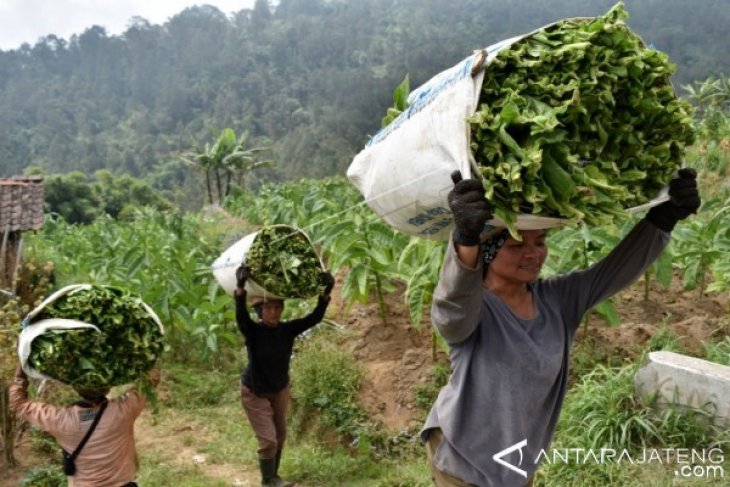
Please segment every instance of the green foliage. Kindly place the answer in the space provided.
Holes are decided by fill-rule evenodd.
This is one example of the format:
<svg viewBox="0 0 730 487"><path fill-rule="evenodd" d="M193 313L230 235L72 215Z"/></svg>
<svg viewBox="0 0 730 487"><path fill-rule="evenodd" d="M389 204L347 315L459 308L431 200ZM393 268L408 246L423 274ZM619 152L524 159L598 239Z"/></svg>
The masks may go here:
<svg viewBox="0 0 730 487"><path fill-rule="evenodd" d="M68 485L66 476L64 474L60 466L43 466L29 469L21 484L22 487L65 487Z"/></svg>
<svg viewBox="0 0 730 487"><path fill-rule="evenodd" d="M398 274L406 278L406 289L404 296L410 315L411 323L418 328L422 320L424 307L431 303L434 290L437 284L440 271L447 243L430 240L423 240L413 237L401 252L398 261Z"/></svg>
<svg viewBox="0 0 730 487"><path fill-rule="evenodd" d="M637 367L633 366L617 369L613 369L598 365L594 370L583 376L569 394L562 412L559 427L558 440L578 445L584 448L619 448L643 446L658 437L658 430L647 418L648 409L635 397L633 380Z"/></svg>
<svg viewBox="0 0 730 487"><path fill-rule="evenodd" d="M581 19L564 20L533 33L500 52L486 68L477 112L469 119L472 129L472 149L484 182L487 197L495 212L511 229L519 213L529 213L584 221L592 225L609 223L626 209L647 202L667 183L682 160L685 146L694 143L694 129L688 102L677 98L669 81L674 68L663 53L645 47L640 39L624 22L627 15L621 2L608 12L591 20Z"/></svg>
<svg viewBox="0 0 730 487"><path fill-rule="evenodd" d="M646 346L647 352L656 351L667 351L679 353L685 353L685 348L681 343L679 337L671 331L665 322L651 337L647 345Z"/></svg>
<svg viewBox="0 0 730 487"><path fill-rule="evenodd" d="M18 363L16 354L17 346L17 338L19 331L19 325L23 318L29 310L29 306L21 304L18 299L10 299L5 302L0 310L0 353L0 378L10 380Z"/></svg>
<svg viewBox="0 0 730 487"><path fill-rule="evenodd" d="M28 254L38 256L39 260L51 260L55 262L59 285L74 283L102 284L122 287L139 296L157 313L165 327L165 339L174 354L182 354L189 360L219 360L218 345L220 339L234 345L238 343L238 334L233 326L234 314L231 298L223 293L211 274L209 265L220 248L216 235L211 237L207 225L213 228L219 223L215 220L205 223L195 216L168 213L147 209L137 212L132 221L115 221L109 218L101 218L86 226L73 226L61 220L48 220L42 232L28 237Z"/></svg>
<svg viewBox="0 0 730 487"><path fill-rule="evenodd" d="M163 210L171 209L171 205L146 183L127 174L117 176L106 170L99 170L91 179L81 172L72 172L67 174L47 176L44 181L45 200L46 212L58 214L70 223L87 224L104 214L114 218L129 218L133 213L134 209L149 206Z"/></svg>
<svg viewBox="0 0 730 487"><path fill-rule="evenodd" d="M422 412L427 413L433 405L437 397L439 392L448 382L451 372L449 364L443 363L437 363L431 368L430 378L426 383L416 386L414 390L415 404Z"/></svg>
<svg viewBox="0 0 730 487"><path fill-rule="evenodd" d="M0 166L4 175L17 174L28 164L44 167L50 174L78 170L91 174L102 167L151 180L175 193L175 200L199 203L201 178L171 179L168 162L190 148L190 138L203 141L212 125L250 131L252 146L271 146L278 178L320 177L342 172L354 155L380 125L383 112L392 104L391 91L408 73L414 87L478 49L562 18L596 15L606 10L614 0L597 0L592 2L515 0L464 0L460 2L407 0L383 4L377 0L346 0L293 8L291 2L278 2L274 10L261 1L251 10L243 9L230 16L211 7L188 8L159 25L136 18L121 35L111 35L97 25L67 40L53 34L0 55ZM699 0L693 3L646 0L630 3L632 27L679 65L674 83L687 83L730 72L726 31L729 15L725 0Z"/></svg>
<svg viewBox="0 0 730 487"><path fill-rule="evenodd" d="M246 263L251 275L251 279L271 293L288 298L310 298L322 292L324 272L319 258L306 234L291 226L277 225L265 227L259 230L246 256Z"/></svg>
<svg viewBox="0 0 730 487"><path fill-rule="evenodd" d="M80 321L97 327L99 331L87 328L62 330L53 328L36 337L31 344L31 350L28 359L29 364L42 373L80 389L96 390L137 381L151 369L164 350L162 331L140 299L120 289L103 286L93 286L69 292L49 303L29 322L31 323L50 318L60 318Z"/></svg>
<svg viewBox="0 0 730 487"><path fill-rule="evenodd" d="M730 366L730 336L726 336L723 340L717 343L709 343L705 345L705 358L710 361L724 365Z"/></svg>
<svg viewBox="0 0 730 487"><path fill-rule="evenodd" d="M358 206L365 206L361 194L344 177L336 176L318 180L306 178L296 182L263 185L254 193L236 193L234 198L227 200L225 206L228 211L258 225L288 224L305 230L315 244L326 246L329 226L346 218L347 212ZM369 211L368 207L360 211Z"/></svg>
<svg viewBox="0 0 730 487"><path fill-rule="evenodd" d="M206 143L204 148L195 148L190 152L183 154L183 160L196 169L204 173L209 204L224 202L225 197L230 194L233 182L243 189L245 178L253 170L271 167L272 161L256 161L255 154L265 149L261 148L247 149L248 132L244 133L237 139L234 129L226 128L221 133L213 144Z"/></svg>
<svg viewBox="0 0 730 487"><path fill-rule="evenodd" d="M46 212L58 214L70 223L79 223L84 224L92 222L101 214L102 200L94 186L87 181L86 175L80 172L72 172L67 174L47 177L44 181L44 193Z"/></svg>
<svg viewBox="0 0 730 487"><path fill-rule="evenodd" d="M712 267L715 271L717 282L712 284L712 290L722 290L730 278L726 272L730 269L727 264L727 253L730 248L730 197L723 199L711 199L705 202L701 212L697 217L681 222L673 232L675 264L681 269L683 284L686 290L698 287L700 295L703 295L707 288L708 273Z"/></svg>
<svg viewBox="0 0 730 487"><path fill-rule="evenodd" d="M616 369L599 365L590 372L584 375L568 394L559 422L556 440L556 448L577 446L588 449L612 448L617 450L626 449L632 450L658 445L664 448L679 448L704 447L717 439L723 440L727 432L713 431L708 425L709 413L701 409L680 411L672 406L658 413L634 394L634 377L639 365L631 365Z"/></svg>
<svg viewBox="0 0 730 487"><path fill-rule="evenodd" d="M387 309L384 298L385 294L394 290L389 281L394 280L398 277L397 268L400 252L409 238L398 232L381 220L368 208L358 205L343 211L342 219L325 229L324 247L329 256L328 260L330 267L335 270L346 268L347 272L342 284L341 293L348 303L348 309L357 301L367 304L373 292L379 305L379 310L382 323L387 325Z"/></svg>
<svg viewBox="0 0 730 487"><path fill-rule="evenodd" d="M237 376L230 374L230 370L212 370L204 371L181 364L173 363L165 366L165 379L164 386L166 390L162 404L165 408L186 409L197 409L206 407L217 406L239 397L239 382Z"/></svg>
<svg viewBox="0 0 730 487"><path fill-rule="evenodd" d="M580 380L580 378L589 373L599 364L610 367L619 367L625 364L623 358L598 340L594 334L589 331L580 335L577 339L571 351L571 359L570 372L572 380Z"/></svg>
<svg viewBox="0 0 730 487"><path fill-rule="evenodd" d="M356 438L363 432L366 419L366 414L356 399L362 377L362 372L349 354L338 348L336 344L328 341L326 336L321 336L314 340L308 340L294 356L292 371L293 397L294 401L292 411L294 429L302 430L306 424L307 419L311 418L314 412L318 413L321 419L321 426L333 429L345 437Z"/></svg>
<svg viewBox="0 0 730 487"><path fill-rule="evenodd" d="M407 109L409 105L407 100L410 92L410 80L408 74L404 79L395 89L393 93L393 98L394 106L388 109L386 114L381 121L381 126L385 127L394 121L401 113Z"/></svg>
<svg viewBox="0 0 730 487"><path fill-rule="evenodd" d="M30 429L30 439L31 445L34 451L41 453L49 457L60 458L62 448L51 434L34 428Z"/></svg>
<svg viewBox="0 0 730 487"><path fill-rule="evenodd" d="M147 206L156 208L160 210L172 210L172 205L159 195L157 191L148 184L127 174L113 175L109 170L99 170L94 175L96 181L95 186L99 195L103 201L103 212L113 218L130 219L133 215L135 209Z"/></svg>
<svg viewBox="0 0 730 487"><path fill-rule="evenodd" d="M692 101L698 108L700 134L706 141L708 146L712 145L716 148L721 141L730 137L730 123L728 119L730 112L730 79L726 76L716 77L712 76L703 81L697 81L692 85L685 85L684 87ZM715 166L714 170L720 169Z"/></svg>

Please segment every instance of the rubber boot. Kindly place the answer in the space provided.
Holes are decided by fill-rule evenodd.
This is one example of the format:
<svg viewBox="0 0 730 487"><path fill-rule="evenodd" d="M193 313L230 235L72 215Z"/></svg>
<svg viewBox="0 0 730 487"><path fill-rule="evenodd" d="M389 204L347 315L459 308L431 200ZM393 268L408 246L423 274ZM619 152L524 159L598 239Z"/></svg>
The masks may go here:
<svg viewBox="0 0 730 487"><path fill-rule="evenodd" d="M278 474L280 462L281 462L282 450L278 450L276 454L275 461L275 478L279 483L275 484L274 483L275 487L294 487L294 484L281 479Z"/></svg>
<svg viewBox="0 0 730 487"><path fill-rule="evenodd" d="M275 483L276 477L276 459L274 458L269 459L259 458L259 463L262 479L262 487L274 487L278 485Z"/></svg>

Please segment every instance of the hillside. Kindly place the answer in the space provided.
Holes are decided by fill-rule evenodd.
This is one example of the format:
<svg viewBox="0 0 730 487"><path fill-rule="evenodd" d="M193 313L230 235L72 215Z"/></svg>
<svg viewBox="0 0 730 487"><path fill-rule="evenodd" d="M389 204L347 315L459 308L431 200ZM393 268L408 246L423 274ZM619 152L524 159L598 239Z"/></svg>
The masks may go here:
<svg viewBox="0 0 730 487"><path fill-rule="evenodd" d="M35 44L0 52L0 175L20 174L30 166L55 174L78 170L90 175L99 168L144 178L159 190L183 190L193 199L195 185L178 154L211 141L211 132L230 126L238 133L249 132L251 145L269 148L276 167L260 174L259 180L285 180L342 174L348 163L380 125L380 118L390 104L392 89L408 74L414 87L479 48L565 17L598 15L616 2L609 0L578 3L567 0L460 1L432 0L283 0L274 8L262 0L251 10L243 10L230 17L209 6L188 8L159 26L137 18L121 36L111 36L96 25L66 41L51 34ZM730 22L730 12L724 0L645 0L627 2L630 24L648 43L665 52L678 67L674 80L676 88L730 71L726 27Z"/></svg>

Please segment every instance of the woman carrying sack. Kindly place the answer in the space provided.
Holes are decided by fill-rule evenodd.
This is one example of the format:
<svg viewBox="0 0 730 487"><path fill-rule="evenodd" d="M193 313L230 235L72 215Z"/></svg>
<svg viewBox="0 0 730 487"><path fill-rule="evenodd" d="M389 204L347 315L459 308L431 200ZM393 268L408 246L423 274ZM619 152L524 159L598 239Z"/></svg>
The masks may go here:
<svg viewBox="0 0 730 487"><path fill-rule="evenodd" d="M257 438L260 469L263 487L285 487L294 485L279 478L278 470L286 434L286 413L290 398L289 367L295 338L320 322L324 317L335 281L330 273L323 273L324 292L318 297L317 307L311 313L303 318L284 322L280 321L284 303L281 299L254 298L252 305L259 318L257 323L250 316L246 304L247 294L245 287L249 274L248 268L244 264L236 270L237 287L234 293L237 326L245 338L248 360L248 364L241 377L241 400L248 419Z"/></svg>
<svg viewBox="0 0 730 487"><path fill-rule="evenodd" d="M36 401L30 401L28 397L28 378L19 364L9 389L10 407L19 421L27 421L35 427L52 435L64 451L64 471L68 476L68 486L132 487L137 485L134 481L139 465L134 440L134 423L146 405L148 399L133 387L122 396L111 399L106 398L110 388L93 390L75 389L83 400L66 407L61 407ZM153 368L150 372L150 383L154 388L158 385L160 378L159 368Z"/></svg>
<svg viewBox="0 0 730 487"><path fill-rule="evenodd" d="M634 282L658 256L668 243L675 224L696 211L700 205L694 169L682 169L669 185L670 200L652 208L607 257L587 269L545 279L538 278L547 254L546 230L520 230L521 242L501 228L483 243L479 236L491 213L481 180L462 180L459 173L451 175L456 185L447 197L456 227L446 253L432 307L432 321L449 345L452 373L448 384L441 390L422 431L434 480L437 486L529 486L538 467L539 451L549 449L567 388L571 344L583 316L592 307Z"/></svg>

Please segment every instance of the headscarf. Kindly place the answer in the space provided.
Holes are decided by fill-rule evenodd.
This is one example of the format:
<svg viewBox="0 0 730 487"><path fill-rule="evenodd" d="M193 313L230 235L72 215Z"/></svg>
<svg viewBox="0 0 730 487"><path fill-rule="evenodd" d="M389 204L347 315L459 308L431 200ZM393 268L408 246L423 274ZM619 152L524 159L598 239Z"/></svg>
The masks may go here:
<svg viewBox="0 0 730 487"><path fill-rule="evenodd" d="M510 235L508 229L503 229L495 233L486 239L481 245L482 257L485 269L494 259L498 251L506 242Z"/></svg>

